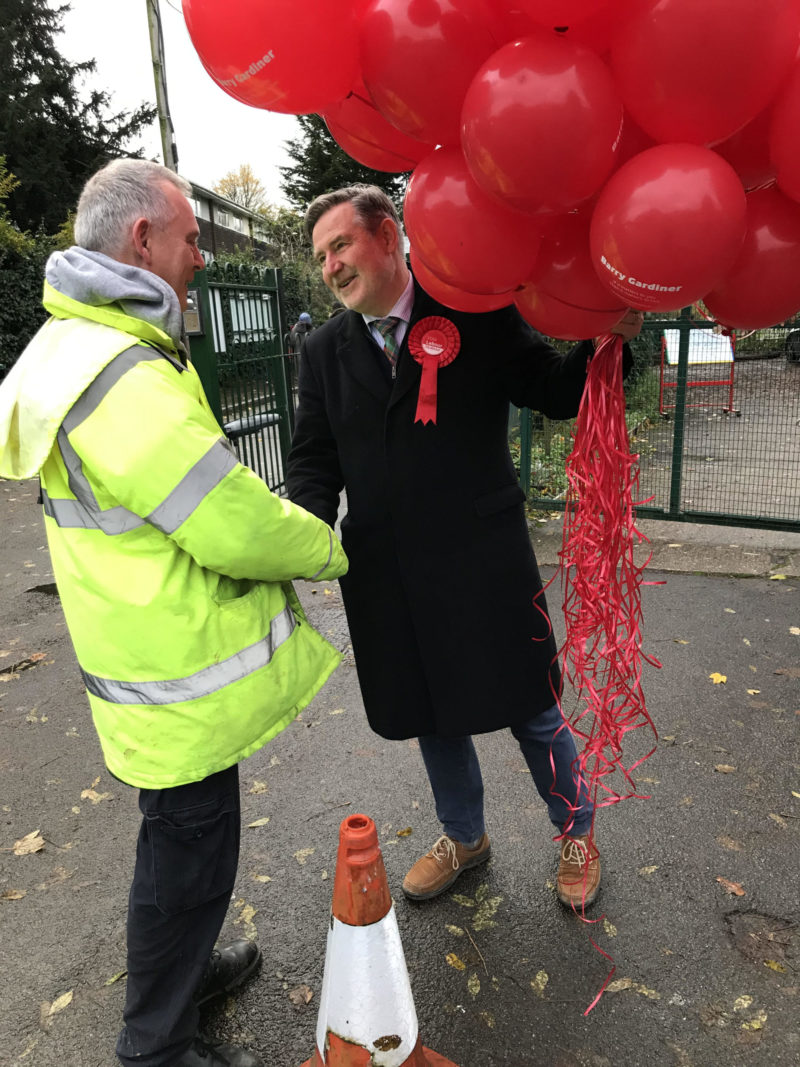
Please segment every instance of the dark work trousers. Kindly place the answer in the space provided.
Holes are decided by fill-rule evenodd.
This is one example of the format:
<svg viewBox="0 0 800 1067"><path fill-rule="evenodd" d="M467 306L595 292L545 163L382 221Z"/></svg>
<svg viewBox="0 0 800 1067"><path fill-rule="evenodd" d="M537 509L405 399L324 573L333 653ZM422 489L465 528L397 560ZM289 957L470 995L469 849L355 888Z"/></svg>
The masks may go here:
<svg viewBox="0 0 800 1067"><path fill-rule="evenodd" d="M159 790L140 789L139 805L143 818L138 839L135 868L130 892L127 925L127 984L124 1025L117 1043L117 1054L122 1064L140 1067L168 1067L184 1054L197 1034L199 1012L193 998L223 923L231 899L238 862L240 831L240 811L238 765L198 782Z"/></svg>

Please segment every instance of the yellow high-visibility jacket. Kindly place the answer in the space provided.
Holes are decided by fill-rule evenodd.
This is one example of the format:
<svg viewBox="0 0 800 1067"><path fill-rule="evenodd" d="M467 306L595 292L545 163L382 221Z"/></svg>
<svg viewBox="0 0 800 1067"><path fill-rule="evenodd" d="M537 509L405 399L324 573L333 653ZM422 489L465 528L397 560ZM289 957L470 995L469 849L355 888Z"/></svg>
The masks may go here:
<svg viewBox="0 0 800 1067"><path fill-rule="evenodd" d="M291 722L338 665L341 655L308 624L289 581L295 578L333 579L347 570L346 556L327 524L271 492L255 474L240 464L216 423L192 365L184 366L170 337L155 326L125 314L118 303L90 308L45 285L45 306L51 315L0 387L0 477L20 479L40 474L47 535L57 585L108 768L119 779L138 787L163 788L199 780L252 754Z"/></svg>

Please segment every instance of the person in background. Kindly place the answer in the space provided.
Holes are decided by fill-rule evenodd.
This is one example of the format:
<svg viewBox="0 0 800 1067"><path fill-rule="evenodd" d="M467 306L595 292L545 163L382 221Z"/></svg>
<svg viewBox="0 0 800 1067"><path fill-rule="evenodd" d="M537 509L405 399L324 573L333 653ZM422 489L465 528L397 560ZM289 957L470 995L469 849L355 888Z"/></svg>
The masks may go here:
<svg viewBox="0 0 800 1067"><path fill-rule="evenodd" d="M308 312L302 312L299 317L297 322L288 333L286 347L288 353L295 355L299 358L303 353L305 344L308 337L313 331L312 318Z"/></svg>
<svg viewBox="0 0 800 1067"><path fill-rule="evenodd" d="M49 257L43 303L50 316L0 386L0 478L40 477L46 529L55 578L108 769L120 781L138 788L142 819L128 904L126 1002L116 1056L129 1067L260 1067L258 1057L231 1045L212 1045L198 1036L199 1006L245 982L260 965L260 948L247 939L214 949L233 891L238 865L240 822L238 763L281 731L311 699L340 661L340 655L308 625L290 583L293 578L333 579L348 568L344 551L328 526L304 509L274 495L256 475L240 464L214 418L186 350L182 314L195 270L203 267L188 183L165 167L142 160L115 160L89 179L81 195L75 220L76 246Z"/></svg>
<svg viewBox="0 0 800 1067"><path fill-rule="evenodd" d="M344 488L348 509L340 528L351 566L341 585L365 708L372 730L389 739L418 738L442 829L441 836L404 877L403 890L411 900L427 900L447 890L463 871L487 861L491 847L484 822L483 783L472 735L510 727L560 835L557 897L568 907L590 905L600 889L601 861L590 837L593 811L585 784L575 780L576 747L559 708L560 677L554 640L526 521L523 499L507 445L509 403L531 407L560 420L577 414L594 345L587 339L562 356L529 326L512 306L487 314L456 313L432 299L413 278L406 263L399 220L392 202L375 186L354 185L316 198L306 212L306 228L325 282L348 311L325 323L307 340L299 382L299 404L287 475L289 497L333 526ZM436 423L415 420L421 381L421 342L428 330L449 361L437 369ZM642 313L628 312L613 330L627 340L640 332Z"/></svg>

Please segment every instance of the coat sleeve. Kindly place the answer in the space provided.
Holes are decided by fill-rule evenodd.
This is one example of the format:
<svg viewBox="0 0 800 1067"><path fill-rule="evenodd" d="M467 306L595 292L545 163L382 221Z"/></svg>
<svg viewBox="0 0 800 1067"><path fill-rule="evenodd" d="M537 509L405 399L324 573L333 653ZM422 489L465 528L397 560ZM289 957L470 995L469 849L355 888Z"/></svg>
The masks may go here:
<svg viewBox="0 0 800 1067"><path fill-rule="evenodd" d="M174 368L166 360L136 364L113 386L96 409L69 433L69 440L92 487L96 487L98 505L103 509L121 505L170 537L201 566L232 577L281 582L297 578L333 579L348 570L345 553L330 529L308 511L273 494L261 479L239 462L210 413L180 381Z"/></svg>
<svg viewBox="0 0 800 1067"><path fill-rule="evenodd" d="M577 415L586 380L588 364L594 349L593 341L581 341L564 355L558 351L526 323L514 308L507 308L493 314L497 316L496 328L500 351L498 372L509 400L518 407L530 407L553 419L568 419Z"/></svg>
<svg viewBox="0 0 800 1067"><path fill-rule="evenodd" d="M324 388L316 361L324 354L312 336L307 342L299 373L298 401L292 445L288 459L286 483L290 499L303 507L333 528L338 514L340 496L344 483L337 446L326 410Z"/></svg>

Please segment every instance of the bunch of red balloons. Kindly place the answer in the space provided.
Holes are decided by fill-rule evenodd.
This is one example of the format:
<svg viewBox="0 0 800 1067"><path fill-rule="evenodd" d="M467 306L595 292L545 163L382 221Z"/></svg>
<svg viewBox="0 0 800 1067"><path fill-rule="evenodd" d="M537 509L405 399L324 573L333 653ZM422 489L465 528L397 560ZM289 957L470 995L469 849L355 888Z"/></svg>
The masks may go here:
<svg viewBox="0 0 800 1067"><path fill-rule="evenodd" d="M800 311L800 0L349 0L183 0L183 10L192 40L208 72L223 89L247 104L283 113L322 113L335 140L356 160L374 169L412 173L404 206L414 270L430 294L458 310L487 310L514 301L526 319L548 336L578 338L605 332L629 306L649 311L673 310L702 300L715 318L731 327L754 328L775 324Z"/></svg>

